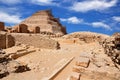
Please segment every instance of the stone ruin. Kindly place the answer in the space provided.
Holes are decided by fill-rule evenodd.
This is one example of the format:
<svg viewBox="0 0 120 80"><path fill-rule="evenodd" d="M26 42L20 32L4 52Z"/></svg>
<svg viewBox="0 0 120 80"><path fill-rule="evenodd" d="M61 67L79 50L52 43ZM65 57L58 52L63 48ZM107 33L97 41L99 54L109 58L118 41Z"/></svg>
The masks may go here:
<svg viewBox="0 0 120 80"><path fill-rule="evenodd" d="M25 33L43 33L43 32L47 33L51 33L56 35L57 34L63 35L66 34L66 28L63 26L62 25L59 20L58 18L54 18L54 17L51 12L51 10L41 10L43 11L39 11L35 13L34 14L23 21L18 25L17 25L14 27L12 32L16 32L20 33L24 32ZM20 24L25 24L23 25L22 25ZM27 26L23 26L25 25L26 25ZM24 27L26 28L23 28Z"/></svg>
<svg viewBox="0 0 120 80"><path fill-rule="evenodd" d="M4 22L0 22L0 31L4 31Z"/></svg>
<svg viewBox="0 0 120 80"><path fill-rule="evenodd" d="M7 55L6 52L1 49L0 50L0 79L10 74L11 73L18 73L30 70L27 66L26 64L23 64L19 62L14 60Z"/></svg>
<svg viewBox="0 0 120 80"><path fill-rule="evenodd" d="M110 37L108 35L95 33L91 32L77 32L69 34L68 34L62 37L65 39L63 42L70 43L75 43L80 44L87 43L98 42L102 41L108 37ZM65 40L66 40L66 41L65 42Z"/></svg>
<svg viewBox="0 0 120 80"><path fill-rule="evenodd" d="M59 49L60 47L59 43L56 41L52 39L46 37L39 34L34 35L36 34L20 34L12 33L11 35L15 38L16 42L16 44L20 44L18 43L23 44L24 44L36 47L36 48L40 48L51 49Z"/></svg>
<svg viewBox="0 0 120 80"><path fill-rule="evenodd" d="M15 28L16 29L12 31L14 32L21 33L28 33L28 26L24 24L20 24L19 26Z"/></svg>
<svg viewBox="0 0 120 80"><path fill-rule="evenodd" d="M4 49L7 48L11 47L15 45L15 41L14 37L9 34L8 34L4 32L0 32L0 48Z"/></svg>
<svg viewBox="0 0 120 80"><path fill-rule="evenodd" d="M109 56L110 56L112 60L116 63L120 65L120 33L116 33L114 34L109 38L105 39L101 44L102 44L105 50L105 53ZM119 68L120 70L120 67Z"/></svg>

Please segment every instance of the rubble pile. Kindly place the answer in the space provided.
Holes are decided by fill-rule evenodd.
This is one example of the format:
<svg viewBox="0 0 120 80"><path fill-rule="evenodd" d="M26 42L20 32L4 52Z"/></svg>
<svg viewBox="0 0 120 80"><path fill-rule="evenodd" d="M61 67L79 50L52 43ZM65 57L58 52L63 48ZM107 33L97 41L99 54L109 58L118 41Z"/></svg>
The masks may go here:
<svg viewBox="0 0 120 80"><path fill-rule="evenodd" d="M10 74L11 73L17 73L26 71L30 70L27 66L26 64L23 64L14 60L7 55L6 52L1 49L0 50L0 78L2 78Z"/></svg>
<svg viewBox="0 0 120 80"><path fill-rule="evenodd" d="M116 33L114 34L109 38L105 39L102 44L105 50L105 53L112 58L113 61L119 65L120 65L120 33Z"/></svg>
<svg viewBox="0 0 120 80"><path fill-rule="evenodd" d="M63 38L68 39L79 39L79 40L84 42L87 43L95 42L99 42L107 38L108 37L110 37L108 35L95 33L91 32L73 32L75 33L68 34L64 36L63 37Z"/></svg>
<svg viewBox="0 0 120 80"><path fill-rule="evenodd" d="M106 54L102 53L98 53L98 51L94 51L91 53L81 53L79 57L76 59L76 63L73 67L72 71L73 71L69 78L69 80L118 80L120 78L120 74L118 68L116 68L113 62L110 57L109 58Z"/></svg>

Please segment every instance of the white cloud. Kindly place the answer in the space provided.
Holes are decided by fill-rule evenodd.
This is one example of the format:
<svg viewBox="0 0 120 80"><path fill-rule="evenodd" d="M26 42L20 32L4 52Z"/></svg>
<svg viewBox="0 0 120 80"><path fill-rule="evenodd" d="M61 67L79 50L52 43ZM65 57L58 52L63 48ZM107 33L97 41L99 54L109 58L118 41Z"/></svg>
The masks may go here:
<svg viewBox="0 0 120 80"><path fill-rule="evenodd" d="M0 0L0 3L8 4L8 5L20 3L23 1L21 0Z"/></svg>
<svg viewBox="0 0 120 80"><path fill-rule="evenodd" d="M68 8L71 10L73 10L77 12L86 12L92 10L99 11L107 9L116 5L117 1L118 0L113 0L109 1L105 0L88 0L80 2L75 2L72 7Z"/></svg>
<svg viewBox="0 0 120 80"><path fill-rule="evenodd" d="M84 21L82 20L84 19L80 19L74 16L66 19L64 18L59 19L62 20L60 21L67 22L73 24L78 24Z"/></svg>
<svg viewBox="0 0 120 80"><path fill-rule="evenodd" d="M16 24L21 22L22 20L19 15L12 15L4 12L0 12L0 21L11 24Z"/></svg>
<svg viewBox="0 0 120 80"><path fill-rule="evenodd" d="M110 26L102 22L93 22L91 25L96 28L100 28L100 27L108 30L112 30Z"/></svg>
<svg viewBox="0 0 120 80"><path fill-rule="evenodd" d="M59 5L53 1L55 0L31 0L32 3L44 6L46 5L50 5L54 6L55 5Z"/></svg>
<svg viewBox="0 0 120 80"><path fill-rule="evenodd" d="M112 19L118 22L120 22L120 16L115 16L111 18L114 18Z"/></svg>

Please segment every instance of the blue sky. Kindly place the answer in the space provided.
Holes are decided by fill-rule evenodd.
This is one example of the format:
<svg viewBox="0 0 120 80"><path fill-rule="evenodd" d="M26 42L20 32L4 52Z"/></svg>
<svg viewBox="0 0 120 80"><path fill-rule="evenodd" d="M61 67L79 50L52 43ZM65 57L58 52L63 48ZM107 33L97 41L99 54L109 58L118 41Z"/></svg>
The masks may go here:
<svg viewBox="0 0 120 80"><path fill-rule="evenodd" d="M8 26L12 26L17 24L24 20L26 18L30 16L37 11L41 10L50 9L52 10L54 16L60 18L60 22L67 28L67 32L70 33L78 31L89 31L101 33L111 35L115 32L120 32L120 0L0 0L0 21L5 22L5 25Z"/></svg>

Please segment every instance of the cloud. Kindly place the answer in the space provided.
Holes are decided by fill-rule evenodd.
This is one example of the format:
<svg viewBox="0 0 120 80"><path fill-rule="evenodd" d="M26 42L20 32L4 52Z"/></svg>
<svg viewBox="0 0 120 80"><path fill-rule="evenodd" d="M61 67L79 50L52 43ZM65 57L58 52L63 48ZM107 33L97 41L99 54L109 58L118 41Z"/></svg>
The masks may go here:
<svg viewBox="0 0 120 80"><path fill-rule="evenodd" d="M87 0L85 1L72 3L74 4L70 7L68 8L71 10L73 10L77 12L85 12L93 10L98 11L104 10L109 8L115 6L117 2L117 0L110 0L112 1L104 0Z"/></svg>
<svg viewBox="0 0 120 80"><path fill-rule="evenodd" d="M110 26L102 22L94 22L90 24L95 28L100 28L100 27L105 29L108 30L112 30Z"/></svg>
<svg viewBox="0 0 120 80"><path fill-rule="evenodd" d="M118 22L120 22L120 16L115 16L111 18L114 18L112 19Z"/></svg>
<svg viewBox="0 0 120 80"><path fill-rule="evenodd" d="M59 5L53 0L31 0L31 4L32 3L44 6L49 5L54 6L55 5Z"/></svg>
<svg viewBox="0 0 120 80"><path fill-rule="evenodd" d="M78 24L84 21L82 20L84 19L80 19L74 16L66 19L64 18L59 19L62 20L60 21L67 22L73 24Z"/></svg>
<svg viewBox="0 0 120 80"><path fill-rule="evenodd" d="M23 1L21 0L0 0L0 3L7 4L8 5L21 3Z"/></svg>
<svg viewBox="0 0 120 80"><path fill-rule="evenodd" d="M10 24L15 24L19 23L24 19L21 19L19 15L12 15L4 12L0 12L0 21Z"/></svg>

